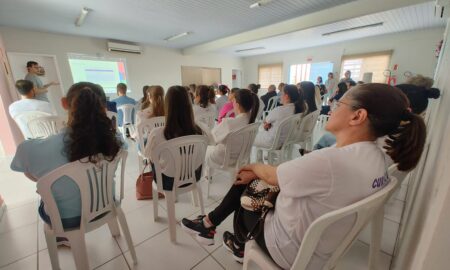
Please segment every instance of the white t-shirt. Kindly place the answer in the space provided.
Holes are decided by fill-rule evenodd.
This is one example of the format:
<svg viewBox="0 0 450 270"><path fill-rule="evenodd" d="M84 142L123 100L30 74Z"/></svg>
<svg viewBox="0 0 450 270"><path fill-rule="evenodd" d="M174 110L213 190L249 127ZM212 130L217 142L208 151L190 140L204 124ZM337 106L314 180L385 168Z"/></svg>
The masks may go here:
<svg viewBox="0 0 450 270"><path fill-rule="evenodd" d="M24 112L37 111L46 113L51 114L53 114L53 112L49 102L33 99L22 99L12 103L9 107L9 112L11 117L14 118L19 114Z"/></svg>
<svg viewBox="0 0 450 270"><path fill-rule="evenodd" d="M276 203L275 210L268 213L265 222L264 236L267 247L272 257L278 265L284 268L290 268L293 264L306 231L311 223L321 216L329 212L346 206L365 198L374 193L388 182L384 155L375 142L360 142L338 148L334 146L315 151L297 159L281 164L277 169L277 173L280 190ZM320 269L354 223L354 217L350 217L336 223L325 231L309 264L307 269Z"/></svg>
<svg viewBox="0 0 450 270"><path fill-rule="evenodd" d="M277 131L281 122L288 117L293 115L295 111L295 105L292 103L290 103L285 105L277 107L271 111L270 111L265 120L265 122L270 123L271 127L266 131L262 126L260 129L255 140L254 146L257 146L269 148L272 144L275 137ZM286 137L288 132L289 132L289 128L280 131L282 132L280 134L281 140L282 143ZM280 147L281 145L276 146Z"/></svg>

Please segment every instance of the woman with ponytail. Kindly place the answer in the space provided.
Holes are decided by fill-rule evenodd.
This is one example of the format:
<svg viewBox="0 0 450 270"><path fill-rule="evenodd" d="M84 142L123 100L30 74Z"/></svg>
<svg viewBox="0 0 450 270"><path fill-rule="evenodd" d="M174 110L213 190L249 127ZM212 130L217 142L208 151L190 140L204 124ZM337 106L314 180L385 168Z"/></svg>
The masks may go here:
<svg viewBox="0 0 450 270"><path fill-rule="evenodd" d="M270 111L263 124L263 128L258 133L254 145L258 147L269 148L271 147L276 134L278 128L281 122L288 117L294 114L307 112L307 106L303 95L303 91L298 89L295 85L285 85L281 99L282 106L277 107L271 111ZM282 142L287 135L288 129L281 131L281 140Z"/></svg>
<svg viewBox="0 0 450 270"><path fill-rule="evenodd" d="M224 158L226 146L229 138L228 135L233 132L247 125L255 122L259 107L259 101L258 97L247 89L241 89L234 92L233 109L235 113L235 118L223 118L221 123L214 127L211 131L211 139L215 145L211 148L209 148L206 157L206 162L209 167L211 163L222 164ZM237 157L242 146L242 142L238 140L232 143L233 147L231 150L231 159L236 158Z"/></svg>
<svg viewBox="0 0 450 270"><path fill-rule="evenodd" d="M27 140L18 146L15 156L11 164L11 170L22 172L33 181L37 181L40 177L65 164L85 158L92 164L104 159L112 162L123 145L116 133L112 123L106 114L106 97L102 88L98 85L87 82L80 82L71 86L66 96L62 100L62 107L68 111L67 127L58 134L42 139ZM55 182L52 188L64 228L79 227L81 211L81 197L77 186L68 177L62 177ZM42 202L38 213L47 224L51 221L45 212ZM64 243L64 239L58 239L59 243Z"/></svg>
<svg viewBox="0 0 450 270"><path fill-rule="evenodd" d="M198 116L206 114L212 114L216 115L216 106L210 102L210 87L209 87L205 85L200 85L196 87L195 96L193 108L194 118L198 118Z"/></svg>
<svg viewBox="0 0 450 270"><path fill-rule="evenodd" d="M164 116L164 90L160 85L156 85L148 87L148 104L147 108L137 113L136 122L137 131L138 130L143 123L142 119L148 119L154 117ZM139 134L136 130L136 133L131 136L138 139Z"/></svg>
<svg viewBox="0 0 450 270"><path fill-rule="evenodd" d="M386 144L387 153L397 163L400 170L409 171L417 165L423 150L426 136L425 125L421 117L411 112L407 97L397 88L384 84L365 84L351 88L337 103L325 128L336 136L337 142L335 146L315 151L302 157L274 166L263 164L251 164L241 168L234 184L228 192L219 206L206 216L201 216L194 220L182 219L182 228L189 228L191 233L196 232L198 240L209 236L209 241L200 243L213 243L216 227L229 215L234 212L237 223L249 231L257 225L262 226L262 232L253 236L259 246L283 269L291 269L307 229L316 219L327 213L344 207L368 197L383 188L388 182L385 154L376 143L377 138L387 137ZM240 197L246 186L252 179L261 179L269 184L279 186L280 190L274 209L266 215L264 221L260 223L260 215L240 209ZM332 225L327 232L326 237L317 247L308 265L308 269L322 269L329 256L338 246L355 221L353 216ZM223 237L225 246L232 251L235 260L243 260L245 243L239 241L233 233L225 232ZM235 215L241 211L240 219Z"/></svg>

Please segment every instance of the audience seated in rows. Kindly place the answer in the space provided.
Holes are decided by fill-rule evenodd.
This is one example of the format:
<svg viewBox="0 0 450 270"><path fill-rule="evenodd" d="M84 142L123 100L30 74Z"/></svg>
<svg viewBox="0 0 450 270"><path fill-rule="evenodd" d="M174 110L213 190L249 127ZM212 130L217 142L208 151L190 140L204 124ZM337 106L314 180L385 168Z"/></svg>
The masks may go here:
<svg viewBox="0 0 450 270"><path fill-rule="evenodd" d="M269 148L272 146L278 128L280 124L285 118L298 113L308 113L308 108L306 105L302 90L300 90L294 85L286 85L283 91L283 95L281 96L281 100L282 106L277 107L271 111L269 113L265 119L262 127L259 131L255 139L254 145L258 147ZM280 137L285 138L287 135L288 130L283 130ZM276 147L282 147L280 145Z"/></svg>
<svg viewBox="0 0 450 270"><path fill-rule="evenodd" d="M41 177L59 167L70 162L89 157L89 162L95 163L102 158L113 160L121 148L126 146L120 139L106 114L106 97L102 88L98 85L87 82L80 82L71 86L66 96L62 100L62 107L68 111L67 128L60 133L44 139L35 139L25 141L19 145L11 165L12 170L22 172L32 181L36 181ZM62 177L53 184L52 190L57 204L64 228L78 227L80 223L81 209L81 196L77 186L70 178ZM38 213L45 223L49 223L50 219L46 213L45 206L41 203ZM58 238L59 243L65 243L66 239Z"/></svg>
<svg viewBox="0 0 450 270"><path fill-rule="evenodd" d="M200 135L204 134L201 128L194 121L193 107L187 92L183 86L173 86L168 89L165 99L164 111L166 112L165 119L165 126L153 129L149 134L147 144L144 151L144 155L150 158L152 153L158 145L169 140L184 136L195 135ZM159 160L161 167L166 173L162 174L163 180L163 188L166 190L172 190L174 178L174 175L167 174L171 172L175 174L175 165L171 155L163 153L161 159ZM197 167L196 174L197 181L200 180L202 165L204 161L203 158L194 161ZM152 171L155 171L154 162L150 159ZM209 89L206 85L204 89Z"/></svg>
<svg viewBox="0 0 450 270"><path fill-rule="evenodd" d="M235 93L240 89L238 88L232 88L229 93L228 96L228 102L224 104L222 108L219 113L218 119L218 123L221 123L222 119L226 118L227 117L234 117L235 115L233 109L233 102Z"/></svg>
<svg viewBox="0 0 450 270"><path fill-rule="evenodd" d="M118 85L117 83L117 94L119 97L111 101L116 103L117 107L128 104L132 105L136 105L136 101L134 99L127 96L127 85L123 83L119 83ZM122 125L127 123L123 123L123 113L119 109L118 114L118 126L122 128ZM134 115L135 113L133 111L132 116L132 124L134 124L135 118L134 120Z"/></svg>
<svg viewBox="0 0 450 270"><path fill-rule="evenodd" d="M206 240L201 243L213 244L216 229L231 213L235 215L235 224L239 224L249 232L256 226L261 226L261 232L253 235L258 245L283 269L289 269L293 264L306 231L312 222L322 215L368 197L382 188L388 183L384 154L374 141L379 137L390 136L392 140L386 143L387 152L398 165L399 169L405 171L413 169L418 163L425 143L426 129L422 118L410 112L407 98L399 89L385 84L366 84L351 89L341 100L332 114L326 128L337 137L337 144L332 147L320 150L282 164L277 167L261 164L250 164L240 169L235 182L219 205L207 215L191 220L184 218L181 223L184 230ZM257 177L272 185L278 185L280 189L275 206L260 222L261 214L240 209L240 198L248 183ZM324 262L329 258L329 254L337 247L354 222L353 217L341 221L325 231L326 239L320 242L307 269L322 269ZM223 243L232 254L235 259L242 262L244 255L245 239L237 238L234 233L224 232ZM402 121L409 122L399 130ZM290 87L286 86L284 91L289 93Z"/></svg>
<svg viewBox="0 0 450 270"><path fill-rule="evenodd" d="M36 111L45 113L49 114L53 114L53 112L50 103L48 102L36 99L35 87L31 81L25 80L18 80L15 85L17 90L21 96L21 100L16 101L12 103L9 107L9 113L12 118L14 118L18 115L24 112L31 112Z"/></svg>

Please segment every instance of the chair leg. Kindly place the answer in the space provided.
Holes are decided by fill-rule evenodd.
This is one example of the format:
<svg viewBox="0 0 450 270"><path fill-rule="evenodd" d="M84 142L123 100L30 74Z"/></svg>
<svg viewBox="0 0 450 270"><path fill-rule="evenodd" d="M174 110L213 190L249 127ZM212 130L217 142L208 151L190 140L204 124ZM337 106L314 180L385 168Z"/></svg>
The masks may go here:
<svg viewBox="0 0 450 270"><path fill-rule="evenodd" d="M111 218L108 222L108 226L112 236L115 237L120 236L120 231L119 226L116 219L115 218Z"/></svg>
<svg viewBox="0 0 450 270"><path fill-rule="evenodd" d="M67 234L67 238L68 238L70 243L76 267L77 270L79 270L90 269L89 264L86 246L85 239L85 234L81 233Z"/></svg>
<svg viewBox="0 0 450 270"><path fill-rule="evenodd" d="M116 208L117 214L117 218L119 222L126 240L127 242L128 247L133 260L134 265L135 264L137 264L137 258L134 246L132 239L127 222L125 216L125 215L121 207L117 207L119 208ZM117 224L117 219L116 222Z"/></svg>
<svg viewBox="0 0 450 270"><path fill-rule="evenodd" d="M155 222L158 218L158 193L156 189L152 186L152 192L153 208L153 214L154 220Z"/></svg>
<svg viewBox="0 0 450 270"><path fill-rule="evenodd" d="M264 163L263 160L263 150L261 149L257 149L256 160L257 163Z"/></svg>
<svg viewBox="0 0 450 270"><path fill-rule="evenodd" d="M48 251L51 263L52 269L58 270L59 268L60 270L58 254L57 249L56 237L46 230L44 230L44 232L48 249Z"/></svg>
<svg viewBox="0 0 450 270"><path fill-rule="evenodd" d="M170 238L171 242L175 243L176 241L176 228L175 209L175 200L174 196L175 196L173 192L165 192L165 194L167 206L168 217L169 227Z"/></svg>
<svg viewBox="0 0 450 270"><path fill-rule="evenodd" d="M383 228L384 214L384 206L382 206L377 212L373 218L371 224L371 238L369 254L369 270L375 270L379 269L379 259L381 244L381 240Z"/></svg>
<svg viewBox="0 0 450 270"><path fill-rule="evenodd" d="M192 202L194 207L198 207L199 205L199 197L198 199L196 192L195 194L195 190L192 190L191 195Z"/></svg>
<svg viewBox="0 0 450 270"><path fill-rule="evenodd" d="M201 211L201 215L204 215L205 213L204 207L204 203L202 194L202 190L200 186L201 185L197 185L196 190L195 190L197 193L199 201Z"/></svg>

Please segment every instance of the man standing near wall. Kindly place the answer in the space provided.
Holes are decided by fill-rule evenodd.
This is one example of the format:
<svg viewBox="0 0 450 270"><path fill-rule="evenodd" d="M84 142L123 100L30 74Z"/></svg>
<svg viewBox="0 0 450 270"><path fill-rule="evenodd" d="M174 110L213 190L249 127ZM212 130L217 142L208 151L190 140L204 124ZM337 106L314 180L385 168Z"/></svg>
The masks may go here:
<svg viewBox="0 0 450 270"><path fill-rule="evenodd" d="M130 104L135 106L136 102L133 98L131 98L126 95L127 91L127 85L124 83L120 83L118 84L117 85L117 92L118 98L117 98L111 101L115 102L118 108L123 105ZM118 110L118 126L122 128L123 122L123 112L120 110ZM134 110L132 113L132 121L134 125Z"/></svg>
<svg viewBox="0 0 450 270"><path fill-rule="evenodd" d="M37 62L33 61L28 61L27 64L27 68L28 72L26 76L25 75L25 80L31 81L33 83L35 90L36 96L35 98L39 100L49 102L49 100L47 96L48 88L53 85L59 85L59 83L57 82L53 82L53 81L49 83L44 85L38 76L39 68L39 66Z"/></svg>

